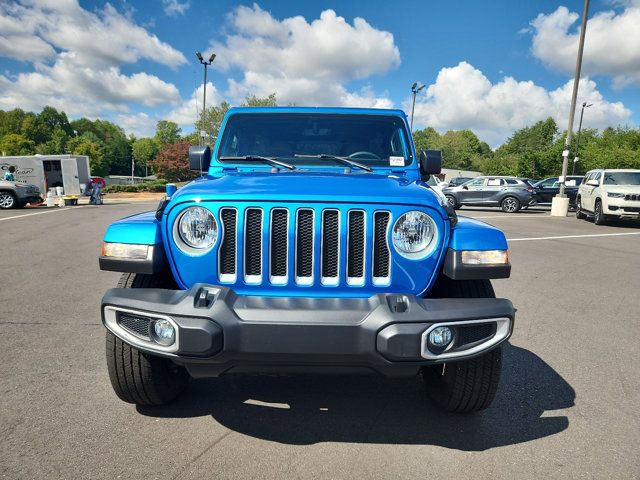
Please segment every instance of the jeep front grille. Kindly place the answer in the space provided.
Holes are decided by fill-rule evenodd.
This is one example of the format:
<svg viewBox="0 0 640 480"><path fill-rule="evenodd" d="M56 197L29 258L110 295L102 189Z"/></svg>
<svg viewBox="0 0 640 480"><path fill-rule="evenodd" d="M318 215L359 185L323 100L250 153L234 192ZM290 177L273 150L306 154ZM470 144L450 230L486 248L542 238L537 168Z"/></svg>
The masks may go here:
<svg viewBox="0 0 640 480"><path fill-rule="evenodd" d="M626 194L625 196L625 200L636 201L640 200L640 194Z"/></svg>
<svg viewBox="0 0 640 480"><path fill-rule="evenodd" d="M221 283L235 283L239 277L247 284L254 285L263 284L282 285L293 284L301 286L312 285L336 286L342 283L353 286L363 286L368 283L376 285L390 285L391 267L388 231L392 215L387 211L375 211L372 216L360 209L342 210L330 208L323 209L301 208L295 210L279 207L268 209L253 207L238 210L225 206L220 210L221 238L218 256L218 275ZM243 254L239 262L238 250Z"/></svg>

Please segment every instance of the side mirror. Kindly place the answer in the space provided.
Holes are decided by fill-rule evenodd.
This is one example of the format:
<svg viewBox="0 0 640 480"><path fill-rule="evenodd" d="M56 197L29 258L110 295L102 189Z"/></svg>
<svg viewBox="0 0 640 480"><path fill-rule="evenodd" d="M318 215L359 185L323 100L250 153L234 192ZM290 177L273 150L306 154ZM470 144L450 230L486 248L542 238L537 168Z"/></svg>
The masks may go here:
<svg viewBox="0 0 640 480"><path fill-rule="evenodd" d="M597 187L599 186L599 181L594 179L591 179L587 181L586 184L590 186Z"/></svg>
<svg viewBox="0 0 640 480"><path fill-rule="evenodd" d="M467 190L468 190L469 187L466 185L462 185L462 189Z"/></svg>
<svg viewBox="0 0 640 480"><path fill-rule="evenodd" d="M420 173L424 176L440 174L442 166L442 152L439 150L423 150L420 154L419 159Z"/></svg>
<svg viewBox="0 0 640 480"><path fill-rule="evenodd" d="M191 146L189 149L189 167L191 171L199 172L199 173L208 171L211 161L211 150L209 146Z"/></svg>

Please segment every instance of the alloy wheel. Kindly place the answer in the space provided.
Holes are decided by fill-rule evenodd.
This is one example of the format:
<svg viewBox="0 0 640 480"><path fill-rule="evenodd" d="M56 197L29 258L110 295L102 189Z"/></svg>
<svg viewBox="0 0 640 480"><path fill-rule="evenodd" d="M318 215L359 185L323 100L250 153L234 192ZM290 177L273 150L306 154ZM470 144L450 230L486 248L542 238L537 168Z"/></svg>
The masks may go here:
<svg viewBox="0 0 640 480"><path fill-rule="evenodd" d="M515 199L511 198L506 198L503 203L505 211L509 213L514 213L517 209L517 203Z"/></svg>
<svg viewBox="0 0 640 480"><path fill-rule="evenodd" d="M5 209L9 209L13 207L15 203L15 199L14 198L11 194L7 193L0 193L0 208Z"/></svg>

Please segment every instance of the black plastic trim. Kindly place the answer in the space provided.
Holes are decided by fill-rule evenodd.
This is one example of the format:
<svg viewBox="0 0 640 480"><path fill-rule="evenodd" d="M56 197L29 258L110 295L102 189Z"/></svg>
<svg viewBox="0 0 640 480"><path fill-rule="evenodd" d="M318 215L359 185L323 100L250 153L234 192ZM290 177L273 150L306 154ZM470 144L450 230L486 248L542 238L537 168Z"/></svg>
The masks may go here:
<svg viewBox="0 0 640 480"><path fill-rule="evenodd" d="M438 363L438 360L426 359L420 356L421 334L434 323L499 318L510 318L512 327L515 311L511 302L505 299L484 298L474 299L423 299L408 294L401 297L406 308L392 309L394 294L380 294L365 298L313 298L242 296L225 287L197 284L188 290L140 289L109 289L102 300L103 322L105 306L126 309L150 316L159 315L168 316L180 327L178 351L171 353L155 351L152 346L136 345L140 349L156 355L166 356L183 365L195 376L217 376L229 371L265 370L271 367L356 367L377 371L386 375L413 374L421 366ZM204 287L213 299L208 308L197 307L195 300ZM470 356L448 360L462 360Z"/></svg>
<svg viewBox="0 0 640 480"><path fill-rule="evenodd" d="M501 265L473 265L463 264L462 259L462 252L457 250L448 249L443 267L443 273L448 277L454 280L494 279L509 278L511 270L511 264Z"/></svg>

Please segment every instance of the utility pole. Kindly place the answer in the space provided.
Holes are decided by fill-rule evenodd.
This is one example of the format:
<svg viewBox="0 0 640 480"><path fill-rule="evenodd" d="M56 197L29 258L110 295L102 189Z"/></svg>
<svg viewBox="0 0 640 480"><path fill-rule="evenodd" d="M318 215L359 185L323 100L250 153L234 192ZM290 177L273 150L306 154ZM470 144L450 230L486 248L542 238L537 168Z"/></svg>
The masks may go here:
<svg viewBox="0 0 640 480"><path fill-rule="evenodd" d="M587 102L583 102L582 106L578 132L577 137L576 151L573 162L572 171L572 175L575 175L576 164L579 160L579 153L580 139L583 117L584 113L584 109L589 107L594 104L587 104Z"/></svg>
<svg viewBox="0 0 640 480"><path fill-rule="evenodd" d="M589 4L589 0L585 0L580 34L578 52L577 56L569 118L567 131L567 135L563 152L563 161L560 188L559 194L553 198L551 216L566 216L568 212L569 201L565 194L565 181L568 170L568 159L572 138L572 133L575 111L578 87L580 78L585 36L587 24Z"/></svg>
<svg viewBox="0 0 640 480"><path fill-rule="evenodd" d="M411 116L410 129L411 133L413 133L413 126L414 114L416 98L417 93L422 90L425 86L424 84L418 87L418 83L414 82L411 88L411 90L413 94L413 100Z"/></svg>
<svg viewBox="0 0 640 480"><path fill-rule="evenodd" d="M216 57L216 53L212 53L208 61L204 60L201 52L197 51L196 56L200 62L204 67L204 79L203 100L202 119L204 124L206 112L206 99L207 77L207 66L211 65ZM198 132L202 142L202 136L200 136L200 132Z"/></svg>

